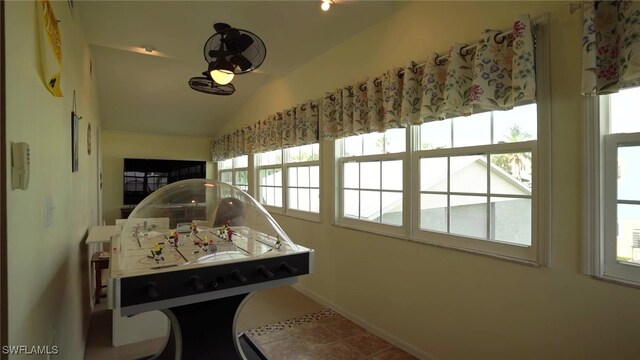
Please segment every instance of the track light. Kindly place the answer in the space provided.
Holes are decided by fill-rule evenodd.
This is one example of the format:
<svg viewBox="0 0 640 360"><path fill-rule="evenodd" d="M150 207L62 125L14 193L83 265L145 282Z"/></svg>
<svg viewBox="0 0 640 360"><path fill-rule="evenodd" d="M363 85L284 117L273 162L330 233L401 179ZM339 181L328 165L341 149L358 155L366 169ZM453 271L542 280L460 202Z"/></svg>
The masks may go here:
<svg viewBox="0 0 640 360"><path fill-rule="evenodd" d="M331 5L334 2L331 0L323 0L321 5L321 9L324 11L328 11L329 10Z"/></svg>

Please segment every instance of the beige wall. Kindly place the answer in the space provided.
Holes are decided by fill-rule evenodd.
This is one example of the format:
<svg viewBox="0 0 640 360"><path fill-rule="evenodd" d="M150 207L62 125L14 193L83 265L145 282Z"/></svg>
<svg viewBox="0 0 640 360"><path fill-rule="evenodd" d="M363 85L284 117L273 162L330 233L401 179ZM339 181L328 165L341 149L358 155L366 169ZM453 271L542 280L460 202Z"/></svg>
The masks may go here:
<svg viewBox="0 0 640 360"><path fill-rule="evenodd" d="M82 359L84 352L84 342L90 310L89 270L88 247L83 242L89 227L97 223L98 207L96 134L100 126L94 81L89 72L90 56L78 20L71 15L67 2L52 2L53 9L60 22L63 52L62 98L55 98L48 92L39 76L36 24L36 5L34 1L10 1L5 3L6 60L7 147L3 153L10 165L10 142L29 142L31 154L30 181L28 190L11 190L9 171L7 176L8 236L8 337L11 345L58 345L60 349L59 359ZM71 173L71 114L74 89L77 97L77 109L81 117L79 131L79 172ZM53 198L53 224L45 229L43 219L43 198L48 196ZM87 154L87 126L90 122L92 129L92 155Z"/></svg>
<svg viewBox="0 0 640 360"><path fill-rule="evenodd" d="M203 137L172 136L110 131L104 131L102 136L103 190L103 216L107 224L113 224L116 219L120 218L120 209L123 203L123 158L129 158L187 160L207 161L207 178L211 178L213 172L212 167L210 147L210 138Z"/></svg>
<svg viewBox="0 0 640 360"><path fill-rule="evenodd" d="M422 2L403 5L396 13L315 59L286 77L271 81L241 110L225 130L231 130L311 98L319 98L327 91L379 74L393 66L403 66L411 59L424 59L433 51L445 51L453 42L476 42L482 30L489 27L508 28L514 16L524 12L536 16L549 11L551 22L551 78L553 169L553 219L551 267L539 269L495 259L333 226L329 206L334 195L332 184L331 142L323 141L322 223L318 224L276 215L276 219L296 242L317 249L316 273L301 279L301 286L349 314L396 338L423 355L443 359L586 359L640 358L637 336L640 332L640 290L595 280L581 274L581 98L579 94L581 27L580 14L569 15L567 2L479 2Z"/></svg>

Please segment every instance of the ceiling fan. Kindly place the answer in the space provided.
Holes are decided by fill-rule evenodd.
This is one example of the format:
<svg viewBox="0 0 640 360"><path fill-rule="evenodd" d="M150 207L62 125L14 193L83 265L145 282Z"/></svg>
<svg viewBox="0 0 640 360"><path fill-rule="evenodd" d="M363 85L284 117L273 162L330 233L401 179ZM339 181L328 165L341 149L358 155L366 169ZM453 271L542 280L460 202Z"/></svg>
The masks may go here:
<svg viewBox="0 0 640 360"><path fill-rule="evenodd" d="M256 69L264 62L266 55L266 47L263 41L255 34L247 30L234 28L224 23L215 23L214 28L215 32L206 42L203 49L204 57L208 65L207 71L203 72L204 77L194 77L189 80L190 87L198 91L220 95L231 95L235 90L231 82L236 74L242 74L250 72ZM214 92L213 88L217 88Z"/></svg>

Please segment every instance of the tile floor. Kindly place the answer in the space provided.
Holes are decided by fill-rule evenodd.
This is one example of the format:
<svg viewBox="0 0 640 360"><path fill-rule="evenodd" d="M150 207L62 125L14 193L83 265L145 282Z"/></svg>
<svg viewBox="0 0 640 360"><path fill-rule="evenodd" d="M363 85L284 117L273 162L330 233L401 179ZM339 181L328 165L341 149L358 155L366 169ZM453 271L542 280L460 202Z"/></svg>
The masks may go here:
<svg viewBox="0 0 640 360"><path fill-rule="evenodd" d="M415 358L377 337L331 310L326 309L290 287L284 287L259 292L246 303L238 319L238 330L246 333L270 360L340 360L344 359L379 360L406 360ZM125 360L145 358L159 351L165 340L161 338L118 347L111 347L111 311L102 303L95 308L92 316L86 348L85 360Z"/></svg>
<svg viewBox="0 0 640 360"><path fill-rule="evenodd" d="M331 310L327 309L320 312L246 331L247 334L269 359L278 360L358 360L362 359L373 360L409 360L415 358L365 330Z"/></svg>

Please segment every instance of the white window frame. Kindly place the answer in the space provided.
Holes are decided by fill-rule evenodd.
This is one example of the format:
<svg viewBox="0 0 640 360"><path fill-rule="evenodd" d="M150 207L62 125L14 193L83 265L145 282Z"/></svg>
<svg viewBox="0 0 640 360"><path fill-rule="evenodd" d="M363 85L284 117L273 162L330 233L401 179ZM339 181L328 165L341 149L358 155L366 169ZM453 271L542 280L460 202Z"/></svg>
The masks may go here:
<svg viewBox="0 0 640 360"><path fill-rule="evenodd" d="M334 225L397 237L407 240L430 244L503 259L534 266L549 266L552 212L551 203L551 110L550 106L549 17L546 13L536 24L536 36L537 129L537 140L518 143L447 149L441 152L430 150L429 154L453 155L454 154L467 155L479 152L489 153L500 152L532 152L532 239L531 246L526 246L489 240L482 240L455 234L428 232L419 229L419 217L414 214L420 214L419 193L419 160L428 150L415 151L419 134L419 126L411 126L407 129L406 151L402 153L342 158L342 141L335 141L333 161L337 170L333 180L336 193L333 206L334 212L333 220ZM399 227L343 217L343 185L343 164L349 161L384 160L403 159L403 225Z"/></svg>
<svg viewBox="0 0 640 360"><path fill-rule="evenodd" d="M236 182L236 175L238 172L245 171L247 172L247 176L249 177L249 156L245 155L241 156L247 156L247 167L236 167L236 160L238 157L223 160L216 162L217 172L217 180L222 181L221 178L222 173L231 173L232 180L230 184L239 188L240 188ZM223 161L228 161L226 160L231 160L231 164L232 164L230 169L219 169L219 163ZM247 189L242 191L249 193L251 188L249 178L247 180ZM240 184L243 185L245 184Z"/></svg>
<svg viewBox="0 0 640 360"><path fill-rule="evenodd" d="M640 265L617 262L617 243L616 239L617 225L617 179L618 169L617 150L620 145L640 145L640 132L632 133L618 133L610 134L610 103L608 95L599 97L587 97L583 99L584 118L584 179L583 196L584 200L583 213L583 228L584 232L583 249L583 271L587 274L600 279L626 285L640 287Z"/></svg>
<svg viewBox="0 0 640 360"><path fill-rule="evenodd" d="M255 180L254 186L256 197L258 200L260 192L259 175L260 170L273 169L280 169L282 172L282 187L281 191L282 205L281 207L269 205L261 203L269 212L293 217L316 222L320 222L322 210L322 168L321 164L322 144L318 143L318 149L319 160L296 162L289 161L289 148L285 149L280 149L282 162L279 164L254 166ZM319 172L318 186L319 194L319 213L288 208L288 200L289 181L288 176L290 168L301 167L306 166L319 166ZM253 158L253 163L258 164L257 156L261 154L255 154Z"/></svg>

